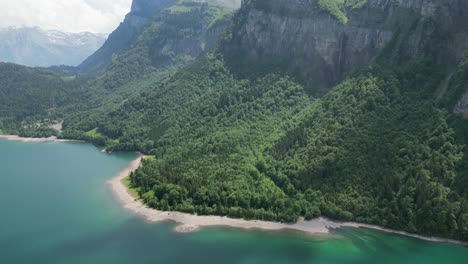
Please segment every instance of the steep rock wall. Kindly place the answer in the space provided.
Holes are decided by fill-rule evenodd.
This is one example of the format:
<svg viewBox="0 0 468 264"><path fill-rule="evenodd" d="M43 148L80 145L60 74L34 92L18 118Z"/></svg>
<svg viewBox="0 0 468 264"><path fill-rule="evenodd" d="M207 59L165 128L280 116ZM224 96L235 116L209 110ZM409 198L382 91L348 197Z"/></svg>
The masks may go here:
<svg viewBox="0 0 468 264"><path fill-rule="evenodd" d="M386 59L390 63L400 64L421 57L429 57L436 63L455 65L465 55L468 45L468 0L370 0L361 8L345 8L344 12L348 18L348 22L344 24L318 5L318 0L297 0L293 1L275 0L255 0L245 1L237 17L231 38L223 50L234 62L232 66L244 74L261 69L266 72L282 70L287 72L306 84L312 93L322 95L339 82L348 74L378 59Z"/></svg>

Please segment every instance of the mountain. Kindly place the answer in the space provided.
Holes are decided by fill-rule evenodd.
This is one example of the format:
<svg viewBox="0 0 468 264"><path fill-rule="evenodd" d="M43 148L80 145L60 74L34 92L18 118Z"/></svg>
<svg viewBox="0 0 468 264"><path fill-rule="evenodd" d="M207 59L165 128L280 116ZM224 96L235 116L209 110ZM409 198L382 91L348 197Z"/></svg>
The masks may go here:
<svg viewBox="0 0 468 264"><path fill-rule="evenodd" d="M465 55L468 38L467 19L463 12L466 8L466 2L455 0L441 2L436 0L432 1L344 1L348 4L341 7L333 4L344 2L335 0L307 1L253 0L244 5L238 17L238 26L233 32L233 37L225 51L233 56L234 66L241 68L246 72L257 72L259 68L263 71L279 69L287 72L306 84L313 94L323 95L333 86L337 84L356 70L378 60L386 60L387 64L399 64L420 57L433 57L435 63L454 65Z"/></svg>
<svg viewBox="0 0 468 264"><path fill-rule="evenodd" d="M214 49L219 37L227 26L235 10L222 5L191 2L182 2L174 4L168 8L156 13L134 42L131 47L114 54L112 62L108 65L104 71L97 73L97 76L86 83L86 89L80 96L83 100L72 108L87 109L89 110L77 112L64 121L65 132L62 136L84 138L100 144L111 143L117 141L110 140L108 135L89 138L86 133L102 125L103 117L108 113L113 111L131 98L139 97L141 92L145 92L151 89L153 85L167 78L182 68L195 62L206 54ZM114 139L126 126L132 124L119 122L121 127L114 130L115 126L109 132Z"/></svg>
<svg viewBox="0 0 468 264"><path fill-rule="evenodd" d="M290 0L248 0L236 11L225 7L227 1L175 1L161 7L151 1L134 1L131 16L146 17L144 25L129 35L120 35L127 44L101 60L94 57L101 70L64 86L66 101L57 105L55 116L64 120L62 137L89 140L112 151L139 151L150 156L130 178L132 186L149 206L162 210L286 222L323 216L346 221L358 221L430 236L438 236L468 241L468 121L463 118L467 107L468 53L467 20L468 2L460 0ZM46 123L47 115L43 114L33 118L21 117L12 123L24 131L32 121ZM15 87L16 82L29 91L28 83L12 80L8 87ZM51 107L47 100L42 100L42 110ZM37 74L38 69L29 69L24 75ZM11 114L22 112L16 107Z"/></svg>
<svg viewBox="0 0 468 264"><path fill-rule="evenodd" d="M111 63L112 56L134 45L138 38L145 28L149 26L152 22L153 17L157 16L158 13L170 6L186 2L190 3L202 3L230 8L236 8L240 6L240 0L200 0L194 1L172 0L160 0L156 1L152 0L134 0L130 12L125 19L120 25L109 37L104 45L95 53L84 61L79 67L80 71L85 72L90 72L103 69Z"/></svg>
<svg viewBox="0 0 468 264"><path fill-rule="evenodd" d="M64 65L75 66L79 64L86 58L100 47L105 41L106 35L102 34L95 34L87 32L81 33L67 33L54 30L43 30L39 28L30 28L25 27L21 28L6 28L0 29L0 38L3 40L0 44L0 61L15 63L27 66L36 67L47 67L55 65Z"/></svg>
<svg viewBox="0 0 468 264"><path fill-rule="evenodd" d="M219 36L227 26L234 10L220 6L182 2L174 4L169 8L160 11L151 17L151 21L144 28L129 48L113 54L113 58L102 78L107 88L115 88L142 76L146 73L174 69L192 63L201 56L215 47Z"/></svg>
<svg viewBox="0 0 468 264"><path fill-rule="evenodd" d="M24 66L7 63L0 63L0 132L7 133L11 132L20 133L24 127L40 125L42 121L51 121L62 118L56 109L67 104L71 103L73 96L69 95L79 87L77 79L58 72L47 69L35 68L29 68Z"/></svg>
<svg viewBox="0 0 468 264"><path fill-rule="evenodd" d="M464 1L366 1L354 6L325 5L323 1L258 1L246 1L234 18L218 49L168 78L156 82L138 96L129 99L119 107L95 119L93 131L112 142L110 150L138 150L155 155L131 179L149 205L158 209L290 222L303 215L307 219L321 215L343 220L354 220L417 233L468 240L467 164L468 160L466 149L468 127L465 120L453 114L455 106L466 91L466 64L463 56L468 50L464 13L468 8Z"/></svg>
<svg viewBox="0 0 468 264"><path fill-rule="evenodd" d="M103 46L79 65L79 69L84 72L90 72L103 69L110 63L113 55L131 46L141 32L148 24L152 16L163 9L169 6L175 0L160 0L156 1L150 0L136 0L138 1L133 1L130 13L126 16L124 20L115 31L110 34Z"/></svg>

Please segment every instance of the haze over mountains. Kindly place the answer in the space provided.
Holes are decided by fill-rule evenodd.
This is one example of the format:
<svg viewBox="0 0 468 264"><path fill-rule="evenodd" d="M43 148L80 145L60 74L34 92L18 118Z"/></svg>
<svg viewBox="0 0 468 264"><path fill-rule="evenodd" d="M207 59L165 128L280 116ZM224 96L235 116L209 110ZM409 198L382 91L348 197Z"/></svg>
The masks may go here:
<svg viewBox="0 0 468 264"><path fill-rule="evenodd" d="M54 30L45 30L35 27L10 27L0 29L0 61L15 63L27 66L36 67L47 67L55 65L61 65L76 66L101 47L108 35L104 34L96 34L87 32L81 33L67 33Z"/></svg>
<svg viewBox="0 0 468 264"><path fill-rule="evenodd" d="M131 13L100 49L77 68L90 74L69 76L62 72L40 70L0 63L0 130L30 136L49 136L58 132L49 130L51 120L64 121L61 137L87 140L113 151L139 151L153 156L130 178L133 185L148 205L155 208L207 215L211 214L249 219L292 222L301 217L327 216L336 219L369 223L420 234L447 237L468 241L468 122L462 118L468 107L468 1L411 0L405 1L381 0L243 0L240 10L232 9L232 1L162 1L134 0Z"/></svg>

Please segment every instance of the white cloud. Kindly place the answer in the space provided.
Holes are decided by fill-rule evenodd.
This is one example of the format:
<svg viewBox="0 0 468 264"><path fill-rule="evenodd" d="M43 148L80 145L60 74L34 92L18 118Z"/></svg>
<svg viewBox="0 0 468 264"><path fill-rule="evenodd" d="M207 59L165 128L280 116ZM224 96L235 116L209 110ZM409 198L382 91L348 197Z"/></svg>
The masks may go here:
<svg viewBox="0 0 468 264"><path fill-rule="evenodd" d="M0 0L0 27L21 26L37 26L46 29L55 29L68 32L81 32L86 31L98 33L109 33L114 30L123 19L130 9L132 0Z"/></svg>

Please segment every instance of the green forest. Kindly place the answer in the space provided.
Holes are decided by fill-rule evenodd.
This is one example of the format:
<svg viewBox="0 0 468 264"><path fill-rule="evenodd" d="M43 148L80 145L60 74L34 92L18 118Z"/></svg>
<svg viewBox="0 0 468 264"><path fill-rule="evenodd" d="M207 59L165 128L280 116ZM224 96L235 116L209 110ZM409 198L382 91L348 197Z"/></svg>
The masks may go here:
<svg viewBox="0 0 468 264"><path fill-rule="evenodd" d="M468 241L468 121L452 113L454 105L465 91L468 78L468 58L458 65L442 65L429 56L391 66L382 58L351 74L322 97L315 97L302 82L278 69L253 71L247 76L239 74L233 54L226 39L235 37L236 23L242 23L241 14L214 5L182 3L165 10L152 21L130 48L114 56L107 70L89 75L74 75L43 69L33 69L0 63L0 130L32 137L57 135L62 138L87 140L112 151L136 151L149 155L140 169L130 175L131 185L139 189L139 196L151 207L167 211L178 211L202 215L214 215L292 223L303 217L307 220L322 216L334 219L367 223L420 234L458 239ZM321 1L317 3L343 24L348 22L343 10L363 7L367 1ZM49 128L48 123L62 120L64 131L59 135ZM449 81L441 90L441 85L447 78L447 72L452 73ZM265 4L265 1L250 1L243 4Z"/></svg>
<svg viewBox="0 0 468 264"><path fill-rule="evenodd" d="M406 231L467 240L468 221L467 179L465 139L457 137L456 129L467 129L452 125L466 121L456 120L444 109L435 106L431 95L443 75L424 62L398 71L372 66L339 85L323 98L316 100L306 94L302 86L282 76L269 75L253 80L236 80L222 62L222 58L212 55L178 74L158 88L151 105L140 121L131 127L142 127L156 115L159 120L140 132L143 138L150 138L140 150L155 156L145 163L143 167L131 176L132 183L140 188L140 195L149 205L158 209L287 222L293 222L301 216L309 219L319 216L370 223ZM183 95L192 90L191 96ZM467 135L466 130L457 133Z"/></svg>
<svg viewBox="0 0 468 264"><path fill-rule="evenodd" d="M8 63L0 63L0 131L7 132L16 132L27 129L27 127L38 127L41 123L59 119L61 115L59 108L73 101L69 96L79 89L79 81L74 78L63 73L45 69L34 69Z"/></svg>

